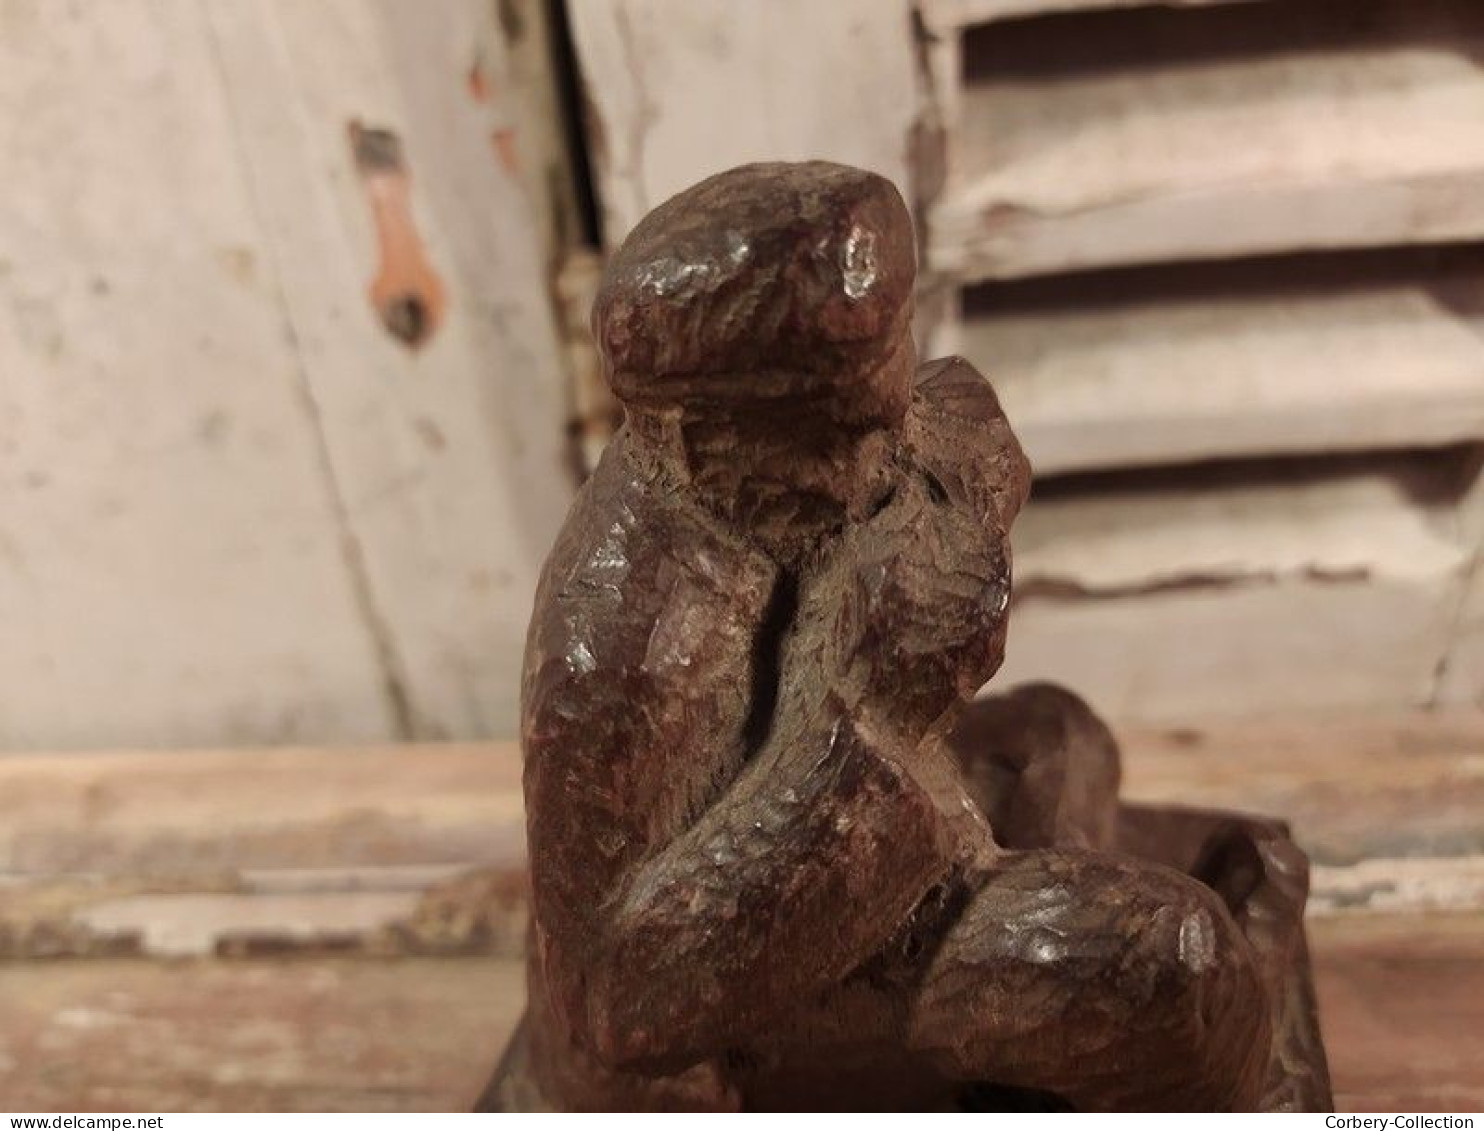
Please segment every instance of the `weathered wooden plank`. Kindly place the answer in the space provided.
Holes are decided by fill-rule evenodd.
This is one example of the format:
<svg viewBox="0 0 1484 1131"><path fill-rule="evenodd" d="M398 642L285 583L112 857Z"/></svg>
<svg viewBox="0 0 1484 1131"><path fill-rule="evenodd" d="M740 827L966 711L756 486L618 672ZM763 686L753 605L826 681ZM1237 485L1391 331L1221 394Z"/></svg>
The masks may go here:
<svg viewBox="0 0 1484 1131"><path fill-rule="evenodd" d="M1458 507L1458 523L1461 539L1473 548L1473 561L1458 605L1453 629L1446 652L1440 659L1434 699L1435 705L1453 708L1461 706L1476 708L1484 704L1484 473L1484 447L1472 449L1467 484Z"/></svg>
<svg viewBox="0 0 1484 1131"><path fill-rule="evenodd" d="M1438 445L1484 437L1484 316L1469 296L1484 292L1484 259L1472 251L1458 255L1389 252L1158 267L998 285L970 295L962 352L991 378L1039 475L1237 456L1313 453Z"/></svg>
<svg viewBox="0 0 1484 1131"><path fill-rule="evenodd" d="M405 1111L468 1110L498 1056L524 1002L523 963L497 959L380 961L308 959L291 961L0 963L0 1100L8 1111Z"/></svg>
<svg viewBox="0 0 1484 1131"><path fill-rule="evenodd" d="M524 829L518 757L510 744L423 746L0 756L0 873L170 877L191 872L208 875L255 869L366 868L446 864L479 865L524 858Z"/></svg>
<svg viewBox="0 0 1484 1131"><path fill-rule="evenodd" d="M497 104L472 92L468 76L476 61L488 74L488 90L500 91L506 65L491 6L475 0L441 4L427 13L398 4L256 2L208 4L221 72L240 138L245 171L267 238L306 400L311 405L365 608L401 737L476 737L513 733L521 642L537 571L572 491L565 468L565 380L549 297L550 282L528 200L495 135L505 124ZM357 174L346 131L352 122L391 133L405 154L416 235L448 298L435 332L414 352L385 331L365 297L379 254L364 178Z"/></svg>
<svg viewBox="0 0 1484 1131"><path fill-rule="evenodd" d="M521 867L524 844L518 753L511 744L11 756L0 758L0 874L163 879L233 876L258 886L274 875L278 890L341 890L363 872L395 884L395 870L460 866ZM1371 858L1470 856L1484 851L1484 831L1476 817L1484 807L1484 714L1469 712L1307 718L1227 717L1172 728L1117 724L1126 755L1125 794L1138 801L1259 809L1292 820L1307 848L1324 864L1343 865Z"/></svg>
<svg viewBox="0 0 1484 1131"><path fill-rule="evenodd" d="M1477 6L1460 0L1366 3L1285 6L1283 20L1271 19L1265 5L1224 5L1185 10L1151 8L1086 14L1077 34L1037 24L991 24L966 37L966 82L956 120L950 124L950 185L931 217L928 259L934 268L969 278L1001 278L1111 264L1244 255L1294 248L1330 248L1478 238L1484 229L1484 72L1478 50L1484 31Z"/></svg>
<svg viewBox="0 0 1484 1131"><path fill-rule="evenodd" d="M854 0L847 4L801 4L788 0L757 0L741 6L726 0L575 0L569 10L587 97L589 139L602 206L604 242L614 248L646 212L681 189L713 173L751 161L827 159L868 168L890 178L911 198L914 177L910 164L911 135L917 114L916 72L909 5L903 0Z"/></svg>
<svg viewBox="0 0 1484 1131"><path fill-rule="evenodd" d="M1124 795L1143 802L1222 808L1248 808L1285 818L1317 864L1338 868L1374 859L1477 858L1484 850L1484 727L1477 712L1456 712L1383 716L1359 712L1311 719L1282 719L1263 714L1174 728L1116 726L1125 755Z"/></svg>
<svg viewBox="0 0 1484 1131"><path fill-rule="evenodd" d="M1248 2L1248 0L919 0L919 4L930 27L935 30L964 28L976 24L1016 18L1112 8L1158 5L1173 7L1191 7L1211 4Z"/></svg>
<svg viewBox="0 0 1484 1131"><path fill-rule="evenodd" d="M1343 866L1317 865L1313 877L1314 896L1310 911L1311 916L1345 915L1376 911L1400 913L1484 907L1484 855L1443 859L1369 859Z"/></svg>
<svg viewBox="0 0 1484 1131"><path fill-rule="evenodd" d="M501 164L520 179L537 228L537 246L545 253L553 279L569 255L588 253L591 235L580 197L585 190L584 149L569 135L565 85L571 78L561 6L542 0L505 0L495 6L496 21L476 31L476 55L467 72L470 94L489 105L495 125L491 140Z"/></svg>
<svg viewBox="0 0 1484 1131"><path fill-rule="evenodd" d="M182 0L126 0L101 7L7 6L0 41L0 134L4 135L5 206L0 211L0 498L0 749L386 739L394 733L378 667L347 570L330 492L317 457L315 431L300 397L295 350L284 339L274 268L262 226L242 179L233 123L198 7Z"/></svg>
<svg viewBox="0 0 1484 1131"><path fill-rule="evenodd" d="M317 959L155 962L132 960L0 964L0 1091L11 1109L43 1111L308 1110L467 1110L524 1004L523 965L512 959L409 960ZM1478 915L1406 915L1318 920L1310 925L1319 1001L1338 1107L1343 1111L1476 1111L1484 1101L1484 1065L1476 1036L1484 1020L1484 920Z"/></svg>
<svg viewBox="0 0 1484 1131"><path fill-rule="evenodd" d="M521 932L524 841L517 752L510 744L345 750L231 751L0 758L0 954L13 956L118 953L234 953L278 949L383 953L509 952ZM1321 916L1379 909L1464 909L1483 906L1484 716L1468 713L1341 720L1229 720L1192 728L1117 727L1126 752L1125 796L1140 801L1257 810L1289 819L1315 862L1313 911Z"/></svg>
<svg viewBox="0 0 1484 1131"><path fill-rule="evenodd" d="M563 362L552 325L547 264L518 174L507 60L490 5L470 0L411 17L398 5L121 3L102 11L9 10L0 58L9 199L0 234L0 329L0 478L11 501L0 539L0 613L14 646L0 650L0 749L321 741L512 733L518 659L535 573L568 499ZM354 119L398 131L411 166L418 239L450 305L425 346L414 355L384 330L365 295L379 256L364 179L354 169L346 128ZM468 81L476 62L489 82L479 98Z"/></svg>
<svg viewBox="0 0 1484 1131"><path fill-rule="evenodd" d="M1484 1105L1484 1044L1476 1038L1484 1023L1484 916L1474 915L1396 915L1310 921L1310 942L1315 961L1320 1012L1338 1109L1353 1111L1407 1111L1478 1112Z"/></svg>
<svg viewBox="0 0 1484 1131"><path fill-rule="evenodd" d="M1177 720L1236 716L1251 711L1399 710L1430 703L1471 556L1455 521L1459 469L1451 458L1421 464L1357 459L1353 464L1254 473L1248 469L1142 477L1042 493L1014 530L1017 598L1002 680L1049 678L1073 686L1114 717Z"/></svg>

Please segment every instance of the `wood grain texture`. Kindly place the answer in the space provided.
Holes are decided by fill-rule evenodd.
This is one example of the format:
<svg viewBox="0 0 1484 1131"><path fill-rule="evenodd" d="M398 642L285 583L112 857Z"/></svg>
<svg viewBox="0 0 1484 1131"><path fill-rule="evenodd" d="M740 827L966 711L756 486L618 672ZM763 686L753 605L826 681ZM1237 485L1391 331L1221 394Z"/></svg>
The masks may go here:
<svg viewBox="0 0 1484 1131"><path fill-rule="evenodd" d="M1228 458L1439 446L1484 436L1484 314L1472 296L1484 289L1484 257L1471 249L1455 254L1432 249L1152 267L988 286L969 291L961 350L992 379L1039 475Z"/></svg>
<svg viewBox="0 0 1484 1131"><path fill-rule="evenodd" d="M1384 890L1342 903L1334 878L1387 859L1439 871L1480 857L1484 786L1484 715L1455 713L1318 720L1255 718L1170 729L1116 728L1125 750L1125 793L1138 800L1263 809L1291 820L1317 863L1309 929L1324 1031L1340 1110L1477 1110L1483 1100L1473 1035L1484 1023L1484 906L1476 893L1440 910L1390 904ZM160 962L147 959L0 962L0 1092L12 1106L38 1110L298 1110L467 1109L524 1002L518 958L398 959L323 957ZM443 925L491 902L488 891L457 889L429 861L494 859L479 830L512 830L515 844L493 875L519 877L518 753L510 744L0 758L0 921L20 914L23 902L65 925L76 910L144 891L165 895L172 870L180 892L388 891L412 883L441 893ZM58 872L101 870L111 855L140 882L77 893ZM193 857L217 870L212 881L186 867ZM353 836L358 821L377 833Z"/></svg>
<svg viewBox="0 0 1484 1131"><path fill-rule="evenodd" d="M487 744L0 756L0 873L12 886L0 889L0 918L16 910L20 890L66 880L103 886L70 898L66 910L127 894L258 890L343 891L356 884L372 891L436 886L464 868L518 878L524 866L525 844L519 753L512 743ZM1319 909L1364 911L1370 899L1351 899L1357 867L1396 860L1434 869L1444 884L1454 861L1475 860L1484 849L1484 716L1468 710L1447 713L1329 719L1229 719L1171 728L1115 727L1124 752L1124 794L1133 801L1258 810L1288 820L1316 864L1314 898Z"/></svg>
<svg viewBox="0 0 1484 1131"><path fill-rule="evenodd" d="M1321 1012L1339 1110L1477 1112L1484 1106L1484 1050L1476 1036L1484 1025L1484 915L1381 915L1317 921L1312 928Z"/></svg>
<svg viewBox="0 0 1484 1131"><path fill-rule="evenodd" d="M1484 228L1478 190L1484 167L1480 125L1484 76L1476 57L1484 26L1468 0L1391 0L1354 10L1347 4L1289 5L1278 20L1263 5L1229 4L1091 12L1064 26L1041 21L983 26L966 38L966 84L950 129L949 185L932 215L927 259L934 268L967 278L1004 278L1126 263L1247 255L1296 248L1349 247L1476 238Z"/></svg>
<svg viewBox="0 0 1484 1131"><path fill-rule="evenodd" d="M1484 854L1484 722L1475 711L1403 716L1350 716L1299 722L1253 718L1162 730L1123 728L1119 734L1125 753L1125 790L1132 800L1248 808L1286 819L1316 864L1342 866L1376 858L1440 859Z"/></svg>
<svg viewBox="0 0 1484 1131"><path fill-rule="evenodd" d="M1123 6L1140 6L1152 3L1173 7L1197 6L1214 3L1234 3L1242 0L919 0L919 6L930 26L936 30L957 29L980 23L1058 13Z"/></svg>
<svg viewBox="0 0 1484 1131"><path fill-rule="evenodd" d="M1114 718L1138 717L1148 722L1201 721L1258 711L1332 713L1362 705L1370 711L1399 711L1432 703L1472 562L1472 548L1459 520L1459 496L1470 470L1450 452L1429 459L1363 457L1311 466L1242 467L1222 464L1203 474L1182 470L1053 485L1037 493L1015 533L1017 603L1001 681L1048 679L1075 688Z"/></svg>
<svg viewBox="0 0 1484 1131"><path fill-rule="evenodd" d="M0 1094L11 1111L289 1111L468 1110L488 1071L489 1056L504 1044L524 1004L523 963L515 958L381 960L320 958L162 963L136 960L0 963ZM1322 1019L1340 1111L1478 1111L1484 1100L1477 1034L1484 1022L1484 918L1477 914L1406 914L1323 919L1310 925Z"/></svg>
<svg viewBox="0 0 1484 1131"><path fill-rule="evenodd" d="M533 126L516 108L515 75L491 4L462 0L411 19L403 5L129 2L102 10L11 4L0 18L0 125L7 137L7 207L0 226L0 606L10 644L0 652L0 750L358 741L513 734L515 667L537 566L567 500L563 354L553 329L548 266L525 183L492 140ZM346 128L356 119L401 139L412 240L447 292L448 315L416 353L384 329L367 293L380 255L365 181L357 175ZM495 94L480 100L468 88L476 60Z"/></svg>
<svg viewBox="0 0 1484 1131"><path fill-rule="evenodd" d="M708 175L749 161L826 159L856 165L884 175L910 196L914 178L909 162L910 135L916 118L916 80L909 5L902 0L857 0L847 5L796 4L786 0L753 0L743 12L726 0L578 0L569 7L588 103L588 125L607 246L615 249L642 216L673 194Z"/></svg>
<svg viewBox="0 0 1484 1131"><path fill-rule="evenodd" d="M130 961L0 965L0 1104L6 1111L404 1111L469 1110L493 1049L503 1042L523 1006L523 967L518 961L497 959L365 961L317 960L165 963Z"/></svg>
<svg viewBox="0 0 1484 1131"><path fill-rule="evenodd" d="M288 742L329 738L368 742L394 733L376 658L344 563L332 492L320 469L314 423L299 395L295 348L284 339L270 239L242 175L235 124L201 10L191 2L126 2L96 10L13 4L0 19L0 129L6 134L6 206L0 220L0 614L8 629L0 657L0 749Z"/></svg>
<svg viewBox="0 0 1484 1131"><path fill-rule="evenodd" d="M208 8L224 84L240 134L244 172L268 238L286 325L295 343L302 393L315 418L325 467L351 548L350 563L396 717L396 738L464 738L513 733L519 649L537 569L572 489L564 471L564 376L543 258L521 181L490 145L496 111L468 90L468 69L480 59L498 85L506 60L488 7L473 0L440 5L434 18L412 17L405 5L216 3ZM387 130L401 141L427 255L446 277L450 295L445 325L414 354L366 316L363 295L377 264L371 211L343 138L353 119Z"/></svg>
<svg viewBox="0 0 1484 1131"><path fill-rule="evenodd" d="M509 744L35 755L0 756L0 872L33 875L84 874L155 876L186 870L298 869L489 863L524 857L524 828L518 752Z"/></svg>

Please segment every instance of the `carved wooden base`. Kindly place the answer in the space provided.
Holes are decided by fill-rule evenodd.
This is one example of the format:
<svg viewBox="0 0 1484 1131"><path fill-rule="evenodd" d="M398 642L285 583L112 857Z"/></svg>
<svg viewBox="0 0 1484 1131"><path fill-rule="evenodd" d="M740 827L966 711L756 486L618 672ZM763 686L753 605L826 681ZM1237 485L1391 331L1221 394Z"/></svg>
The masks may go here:
<svg viewBox="0 0 1484 1131"><path fill-rule="evenodd" d="M1314 1112L1334 1110L1329 1071L1319 1023L1306 942L1300 945L1282 981L1273 1046L1261 1111ZM1121 807L1118 834L1119 846L1123 851L1188 871L1195 866L1195 855L1212 829L1240 815L1215 811L1125 804ZM530 1112L551 1110L529 1073L525 1022L517 1028L493 1076L474 1107L479 1112ZM1061 1097L986 1084L964 1087L954 1099L952 1111L1055 1111L1071 1109Z"/></svg>
<svg viewBox="0 0 1484 1131"><path fill-rule="evenodd" d="M1306 935L1301 923L1297 925L1299 941L1278 992L1277 1015L1262 1110L1276 1112L1332 1112L1333 1096L1326 1053L1320 1028ZM1194 870L1200 849L1215 827L1236 819L1245 823L1266 823L1271 820L1246 814L1171 806L1146 806L1126 803L1120 806L1118 841L1122 851L1164 863L1187 872ZM1286 837L1288 829L1281 822L1271 821Z"/></svg>

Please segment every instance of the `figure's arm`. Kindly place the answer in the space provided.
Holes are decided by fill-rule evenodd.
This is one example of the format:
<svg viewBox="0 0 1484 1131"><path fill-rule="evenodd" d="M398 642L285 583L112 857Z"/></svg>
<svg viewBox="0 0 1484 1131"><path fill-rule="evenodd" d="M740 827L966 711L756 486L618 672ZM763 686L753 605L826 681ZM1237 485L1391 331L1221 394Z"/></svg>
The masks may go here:
<svg viewBox="0 0 1484 1131"><path fill-rule="evenodd" d="M884 508L841 534L829 562L809 574L780 663L782 689L768 751L755 752L748 771L698 823L628 877L605 928L606 941L587 1000L590 1030L600 1056L612 1063L677 1068L765 1026L773 1015L832 986L881 948L925 895L967 861L995 852L989 829L942 744L931 739L933 725L998 667L1009 579L998 512L984 512L997 499L1008 517L1023 498L1022 465L950 479L945 455L941 498L924 481L932 466L909 472ZM954 369L923 402L936 410L946 404L974 429L1004 425L991 391L977 374ZM873 729L866 718L888 720Z"/></svg>
<svg viewBox="0 0 1484 1131"><path fill-rule="evenodd" d="M588 987L590 1032L598 1057L613 1065L677 1068L723 1051L765 1028L774 1017L833 986L879 949L933 885L948 878L956 857L941 814L926 790L888 753L882 740L843 716L829 729L799 738L797 750L808 758L743 779L699 823L636 871L606 923L607 937Z"/></svg>
<svg viewBox="0 0 1484 1131"><path fill-rule="evenodd" d="M710 811L627 878L603 929L607 937L587 1001L590 1027L601 1057L615 1064L677 1068L767 1025L773 1016L833 986L881 949L927 893L961 866L994 852L993 840L947 749L928 735L934 720L971 689L961 676L997 662L1006 578L993 540L960 538L962 553L937 528L948 520L969 521L962 504L934 504L916 479L908 479L883 511L841 534L828 561L808 574L777 662L780 688L768 742Z"/></svg>
<svg viewBox="0 0 1484 1131"><path fill-rule="evenodd" d="M656 497L622 475L621 450L599 468L568 526L544 581L528 652L525 716L526 780L536 912L553 959L548 977L577 1038L606 1062L685 1064L706 1058L799 999L828 988L875 951L949 865L940 801L891 744L830 695L813 645L776 658L782 694L773 720L767 649L781 648L784 633L767 629L777 577L743 547L722 545L673 497ZM811 703L795 701L798 688L810 688Z"/></svg>

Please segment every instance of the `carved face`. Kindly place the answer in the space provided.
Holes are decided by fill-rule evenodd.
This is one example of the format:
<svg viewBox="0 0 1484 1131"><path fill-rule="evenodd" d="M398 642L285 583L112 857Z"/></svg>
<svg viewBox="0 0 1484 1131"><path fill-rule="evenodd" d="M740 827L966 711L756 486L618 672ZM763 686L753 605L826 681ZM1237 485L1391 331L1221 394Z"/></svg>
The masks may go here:
<svg viewBox="0 0 1484 1131"><path fill-rule="evenodd" d="M611 260L594 308L594 329L614 392L635 411L681 406L724 417L731 406L751 415L774 408L825 416L843 423L895 423L905 410L911 382L910 314L915 258L910 215L891 182L873 174L823 162L749 165L713 177L671 199L644 219Z"/></svg>

